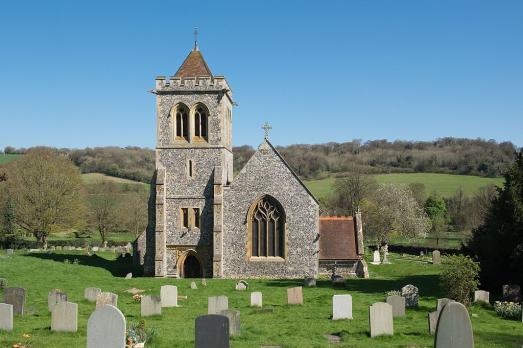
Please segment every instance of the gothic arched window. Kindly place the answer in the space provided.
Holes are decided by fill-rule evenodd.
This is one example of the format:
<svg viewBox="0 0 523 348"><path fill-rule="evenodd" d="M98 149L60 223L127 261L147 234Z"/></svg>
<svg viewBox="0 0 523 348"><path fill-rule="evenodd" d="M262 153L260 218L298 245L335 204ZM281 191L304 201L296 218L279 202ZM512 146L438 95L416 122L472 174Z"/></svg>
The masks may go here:
<svg viewBox="0 0 523 348"><path fill-rule="evenodd" d="M250 255L253 257L284 257L285 253L285 214L280 204L274 198L266 196L261 199L251 208L250 218Z"/></svg>
<svg viewBox="0 0 523 348"><path fill-rule="evenodd" d="M199 137L205 139L207 139L207 124L208 114L206 110L203 106L200 105L196 107L194 114L194 135L195 137Z"/></svg>
<svg viewBox="0 0 523 348"><path fill-rule="evenodd" d="M180 140L189 140L189 112L188 108L184 105L177 105L175 113L175 139Z"/></svg>

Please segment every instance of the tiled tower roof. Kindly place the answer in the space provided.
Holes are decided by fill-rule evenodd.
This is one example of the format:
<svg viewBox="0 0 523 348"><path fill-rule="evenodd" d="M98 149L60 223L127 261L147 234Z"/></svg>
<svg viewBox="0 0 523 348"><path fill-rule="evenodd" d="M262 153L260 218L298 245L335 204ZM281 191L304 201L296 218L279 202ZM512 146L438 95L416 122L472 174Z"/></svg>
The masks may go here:
<svg viewBox="0 0 523 348"><path fill-rule="evenodd" d="M186 78L191 77L212 76L211 72L203 57L202 53L195 47L189 54L180 67L176 73L174 77Z"/></svg>

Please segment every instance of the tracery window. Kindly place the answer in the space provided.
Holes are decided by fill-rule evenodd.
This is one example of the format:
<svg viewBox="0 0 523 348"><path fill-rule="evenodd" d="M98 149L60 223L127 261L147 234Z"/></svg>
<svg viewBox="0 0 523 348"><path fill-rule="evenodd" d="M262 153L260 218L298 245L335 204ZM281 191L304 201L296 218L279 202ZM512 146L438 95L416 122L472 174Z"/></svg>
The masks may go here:
<svg viewBox="0 0 523 348"><path fill-rule="evenodd" d="M195 111L194 114L194 136L202 138L207 139L207 122L208 116L206 111L204 107L202 106L198 106Z"/></svg>
<svg viewBox="0 0 523 348"><path fill-rule="evenodd" d="M184 139L188 141L189 139L189 118L188 116L189 112L188 108L183 105L179 105L176 109L175 118L176 125L175 126L175 137L178 141Z"/></svg>
<svg viewBox="0 0 523 348"><path fill-rule="evenodd" d="M284 257L285 241L285 214L280 204L271 197L267 196L257 202L252 211L250 219L251 236L251 257Z"/></svg>

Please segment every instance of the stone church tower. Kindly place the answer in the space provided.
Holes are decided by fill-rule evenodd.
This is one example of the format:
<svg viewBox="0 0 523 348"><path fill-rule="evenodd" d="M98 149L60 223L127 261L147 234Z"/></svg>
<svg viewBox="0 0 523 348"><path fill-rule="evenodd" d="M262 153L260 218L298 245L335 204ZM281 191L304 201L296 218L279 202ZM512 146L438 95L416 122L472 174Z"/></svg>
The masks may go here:
<svg viewBox="0 0 523 348"><path fill-rule="evenodd" d="M223 186L231 182L233 177L232 132L232 92L225 78L221 76L213 76L196 44L194 48L189 54L174 76L169 78L157 77L155 90L157 115L156 176L154 184L156 188L154 235L148 232L147 245L154 245L154 251L149 248L149 254L154 254L154 269L147 270L155 276L189 277L220 276L222 251L221 246L223 211L222 202Z"/></svg>

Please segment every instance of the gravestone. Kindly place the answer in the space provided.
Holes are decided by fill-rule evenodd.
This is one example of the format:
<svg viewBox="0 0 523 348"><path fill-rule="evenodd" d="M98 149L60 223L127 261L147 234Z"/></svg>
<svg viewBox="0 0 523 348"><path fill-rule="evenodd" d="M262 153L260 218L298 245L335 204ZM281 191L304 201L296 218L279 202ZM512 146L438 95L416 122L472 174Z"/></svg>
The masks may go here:
<svg viewBox="0 0 523 348"><path fill-rule="evenodd" d="M214 296L208 298L208 314L220 314L221 311L229 309L228 308L228 297L226 296Z"/></svg>
<svg viewBox="0 0 523 348"><path fill-rule="evenodd" d="M101 307L96 309L91 315L88 320L87 327L87 348L125 348L126 340L126 321L124 316L120 310L114 306L110 305L102 305Z"/></svg>
<svg viewBox="0 0 523 348"><path fill-rule="evenodd" d="M0 331L12 331L13 329L13 305L4 303L0 303Z"/></svg>
<svg viewBox="0 0 523 348"><path fill-rule="evenodd" d="M198 288L195 282L193 280L190 285L190 288L193 289L197 289Z"/></svg>
<svg viewBox="0 0 523 348"><path fill-rule="evenodd" d="M347 319L352 319L352 296L347 294L342 295L333 295L332 302L332 320Z"/></svg>
<svg viewBox="0 0 523 348"><path fill-rule="evenodd" d="M371 338L382 335L393 335L393 321L392 306L383 302L379 302L375 303L369 307L369 320Z"/></svg>
<svg viewBox="0 0 523 348"><path fill-rule="evenodd" d="M84 291L84 298L91 302L95 302L97 298L97 296L101 293L101 289L99 288L89 287L91 288L85 288Z"/></svg>
<svg viewBox="0 0 523 348"><path fill-rule="evenodd" d="M439 250L434 250L432 253L432 263L436 265L442 264L441 263L441 255Z"/></svg>
<svg viewBox="0 0 523 348"><path fill-rule="evenodd" d="M160 292L161 302L161 306L164 307L176 307L179 305L177 304L178 298L177 288L176 286L168 285L163 285L165 286L161 286Z"/></svg>
<svg viewBox="0 0 523 348"><path fill-rule="evenodd" d="M226 316L229 320L229 336L236 336L240 335L241 330L240 325L240 311L236 310L224 310L219 314Z"/></svg>
<svg viewBox="0 0 523 348"><path fill-rule="evenodd" d="M406 307L409 308L416 307L418 306L419 294L418 288L414 285L408 284L401 289L401 296L405 297L406 303Z"/></svg>
<svg viewBox="0 0 523 348"><path fill-rule="evenodd" d="M160 296L147 295L142 297L141 302L141 316L144 317L146 316L161 315L162 302Z"/></svg>
<svg viewBox="0 0 523 348"><path fill-rule="evenodd" d="M444 306L449 303L452 302L454 302L454 300L446 298L442 298L437 300L437 307L436 311L439 313L440 313Z"/></svg>
<svg viewBox="0 0 523 348"><path fill-rule="evenodd" d="M288 304L291 305L301 305L303 304L303 300L302 287L295 287L293 288L288 288L287 291Z"/></svg>
<svg viewBox="0 0 523 348"><path fill-rule="evenodd" d="M380 255L379 250L375 250L373 254L373 262L372 260L371 264L378 265L381 263Z"/></svg>
<svg viewBox="0 0 523 348"><path fill-rule="evenodd" d="M490 303L489 300L489 292L487 291L482 290L478 290L474 292L474 303L479 302Z"/></svg>
<svg viewBox="0 0 523 348"><path fill-rule="evenodd" d="M229 348L229 320L226 316L213 314L211 315L204 315L196 318L195 323L195 348Z"/></svg>
<svg viewBox="0 0 523 348"><path fill-rule="evenodd" d="M405 297L394 295L396 296L388 296L386 299L386 303L387 303L392 306L393 317L404 317L405 315L405 304L406 302Z"/></svg>
<svg viewBox="0 0 523 348"><path fill-rule="evenodd" d="M307 287L315 287L316 285L316 279L311 277L308 277L304 279L304 286Z"/></svg>
<svg viewBox="0 0 523 348"><path fill-rule="evenodd" d="M6 254L9 255L13 255L14 254L14 250L12 249L6 249Z"/></svg>
<svg viewBox="0 0 523 348"><path fill-rule="evenodd" d="M422 257L425 255L423 251L420 251L419 256Z"/></svg>
<svg viewBox="0 0 523 348"><path fill-rule="evenodd" d="M240 280L240 281L236 283L235 290L241 291L245 291L248 287L248 283L246 281L242 280Z"/></svg>
<svg viewBox="0 0 523 348"><path fill-rule="evenodd" d="M434 335L436 330L437 323L440 312L436 311L428 313L428 321L429 331L430 335Z"/></svg>
<svg viewBox="0 0 523 348"><path fill-rule="evenodd" d="M502 297L503 301L514 302L519 302L521 301L521 297L520 286L518 285L513 284L509 284L507 285L503 285L502 288Z"/></svg>
<svg viewBox="0 0 523 348"><path fill-rule="evenodd" d="M4 288L4 303L13 305L13 313L17 315L23 315L24 311L24 307L26 298L26 292L24 288L13 288Z"/></svg>
<svg viewBox="0 0 523 348"><path fill-rule="evenodd" d="M78 304L69 302L65 302L61 302L56 304L52 310L51 331L68 332L77 332L78 314Z"/></svg>
<svg viewBox="0 0 523 348"><path fill-rule="evenodd" d="M207 283L205 278L204 277L201 281L201 285L205 287L206 285L207 287Z"/></svg>
<svg viewBox="0 0 523 348"><path fill-rule="evenodd" d="M63 302L67 302L67 294L59 289L52 289L48 294L48 308L49 312L52 312L56 304Z"/></svg>
<svg viewBox="0 0 523 348"><path fill-rule="evenodd" d="M110 292L102 292L97 296L96 301L96 307L97 309L107 304L107 305L111 305L115 307L117 307L118 297L119 296L115 294Z"/></svg>
<svg viewBox="0 0 523 348"><path fill-rule="evenodd" d="M7 287L7 279L3 278L0 278L0 289L3 289Z"/></svg>
<svg viewBox="0 0 523 348"><path fill-rule="evenodd" d="M385 245L382 247L383 255L382 264L390 264L390 261L388 259L388 247L389 246Z"/></svg>
<svg viewBox="0 0 523 348"><path fill-rule="evenodd" d="M446 305L442 309L438 319L435 336L434 345L435 348L474 348L474 343L471 322L466 307L462 304L458 302L451 302Z"/></svg>
<svg viewBox="0 0 523 348"><path fill-rule="evenodd" d="M263 305L263 300L262 293L260 292L252 292L251 295L251 304L249 304L253 307L262 307Z"/></svg>
<svg viewBox="0 0 523 348"><path fill-rule="evenodd" d="M125 277L125 279L132 279L132 275L133 277L132 273L127 273Z"/></svg>
<svg viewBox="0 0 523 348"><path fill-rule="evenodd" d="M98 252L99 251L99 247L97 246L93 246L92 249L93 252Z"/></svg>

